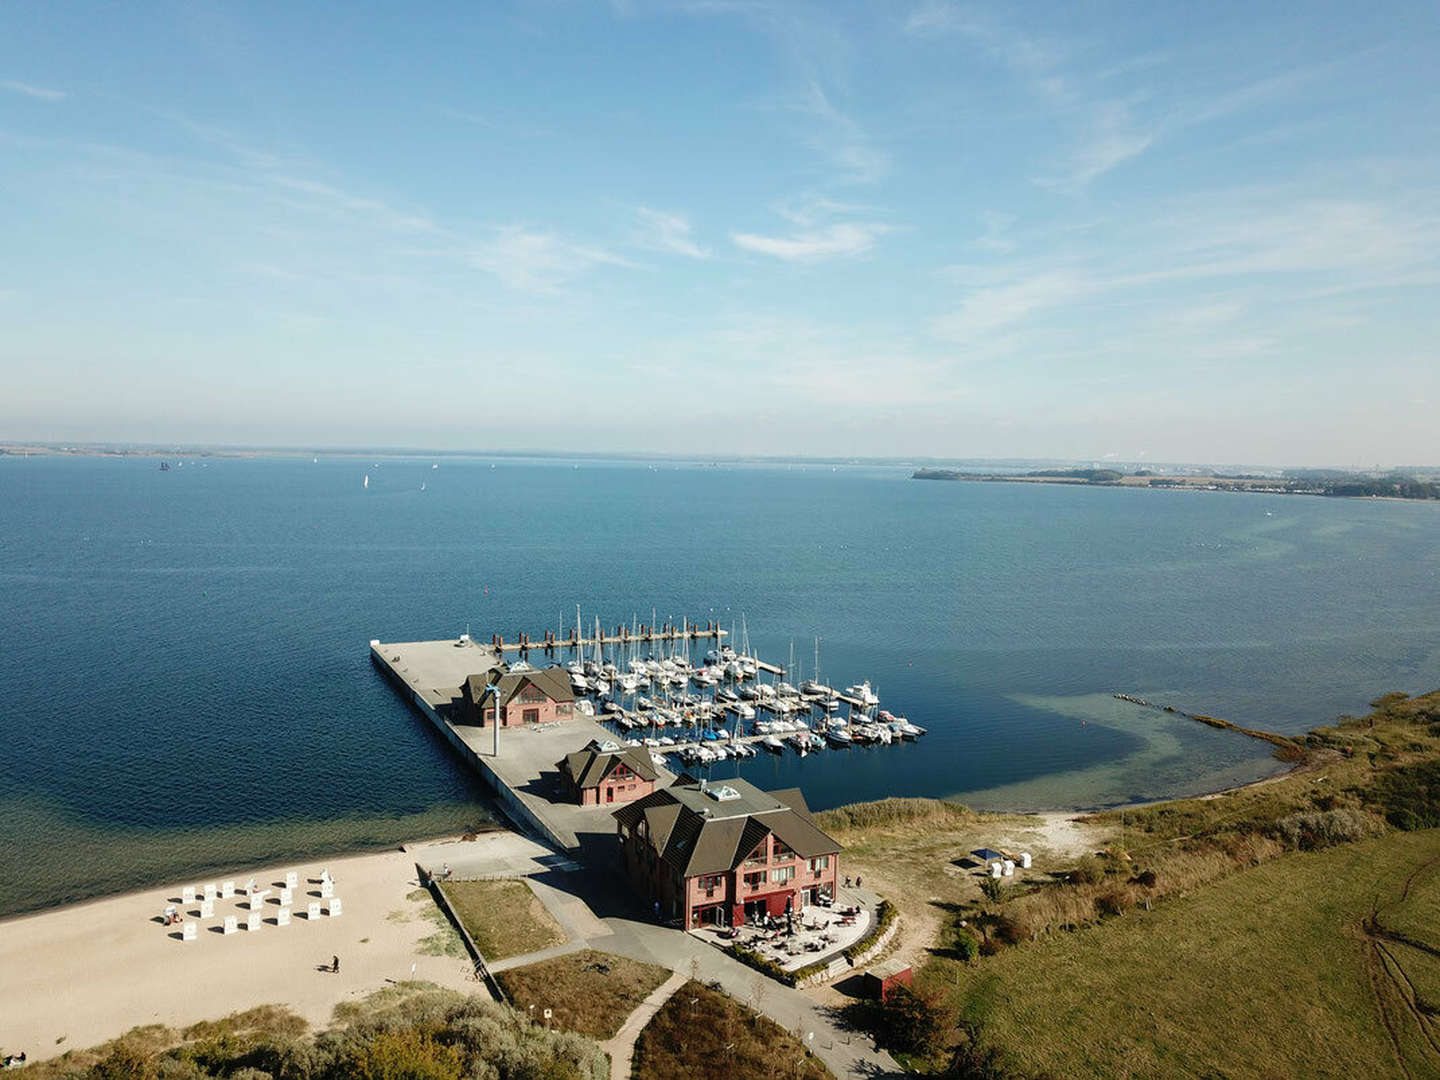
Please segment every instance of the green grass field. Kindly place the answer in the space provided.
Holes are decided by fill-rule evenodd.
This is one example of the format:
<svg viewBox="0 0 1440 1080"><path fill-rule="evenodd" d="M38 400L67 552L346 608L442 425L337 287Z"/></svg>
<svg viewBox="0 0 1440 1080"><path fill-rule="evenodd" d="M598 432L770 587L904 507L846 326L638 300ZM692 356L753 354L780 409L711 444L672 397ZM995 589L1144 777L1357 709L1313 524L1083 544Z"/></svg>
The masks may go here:
<svg viewBox="0 0 1440 1080"><path fill-rule="evenodd" d="M818 1059L810 1055L796 1038L766 1017L760 1016L722 992L692 981L680 987L640 1034L635 1048L632 1075L636 1080L831 1080L832 1075Z"/></svg>
<svg viewBox="0 0 1440 1080"><path fill-rule="evenodd" d="M497 978L517 1008L527 1012L532 1005L537 1015L546 1007L553 1009L555 1026L601 1040L610 1039L639 1004L669 977L669 971L658 966L592 950L583 950L501 972Z"/></svg>
<svg viewBox="0 0 1440 1080"><path fill-rule="evenodd" d="M486 959L492 961L533 952L563 942L566 935L525 882L513 880L447 882L441 886L453 909Z"/></svg>
<svg viewBox="0 0 1440 1080"><path fill-rule="evenodd" d="M1440 1026L1415 985L1434 986L1434 954L1378 937L1366 923L1374 909L1391 925L1437 935L1434 908L1440 899L1440 830L1426 830L1275 859L1157 906L967 964L940 957L923 967L916 984L943 995L952 1011L979 1019L979 1043L1000 1051L1008 1073L1072 1077L1440 1077Z"/></svg>

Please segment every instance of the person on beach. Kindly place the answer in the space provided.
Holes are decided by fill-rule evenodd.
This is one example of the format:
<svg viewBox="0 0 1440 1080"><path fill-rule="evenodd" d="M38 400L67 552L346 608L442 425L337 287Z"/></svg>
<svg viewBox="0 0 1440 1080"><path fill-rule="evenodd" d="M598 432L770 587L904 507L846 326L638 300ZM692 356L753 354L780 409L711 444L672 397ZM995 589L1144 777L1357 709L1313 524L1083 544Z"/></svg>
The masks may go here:
<svg viewBox="0 0 1440 1080"><path fill-rule="evenodd" d="M340 962L338 956L333 954L331 968L332 973L338 974L340 969Z"/></svg>

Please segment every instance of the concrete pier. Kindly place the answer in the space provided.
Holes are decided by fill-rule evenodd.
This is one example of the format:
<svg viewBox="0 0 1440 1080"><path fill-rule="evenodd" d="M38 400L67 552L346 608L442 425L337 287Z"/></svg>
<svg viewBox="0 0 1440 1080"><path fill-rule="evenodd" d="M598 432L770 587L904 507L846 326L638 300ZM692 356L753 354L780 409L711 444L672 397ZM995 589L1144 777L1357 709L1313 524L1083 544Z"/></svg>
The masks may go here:
<svg viewBox="0 0 1440 1080"><path fill-rule="evenodd" d="M614 833L608 807L583 807L558 800L556 762L593 739L615 741L615 735L591 718L577 713L570 719L542 726L499 728L499 754L495 753L495 730L458 723L460 686L469 675L490 670L498 654L495 647L466 640L451 640L398 643L369 642L372 662L494 791L503 811L520 830L564 853L575 854L586 834ZM659 767L657 786L668 786L675 777L670 771Z"/></svg>

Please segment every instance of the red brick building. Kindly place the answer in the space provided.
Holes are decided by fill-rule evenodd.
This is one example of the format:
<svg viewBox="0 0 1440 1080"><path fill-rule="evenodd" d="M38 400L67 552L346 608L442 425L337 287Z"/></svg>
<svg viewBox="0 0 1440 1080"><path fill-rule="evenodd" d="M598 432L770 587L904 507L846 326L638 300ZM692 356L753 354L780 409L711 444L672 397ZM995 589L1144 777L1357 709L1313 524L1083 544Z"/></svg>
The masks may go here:
<svg viewBox="0 0 1440 1080"><path fill-rule="evenodd" d="M503 672L498 669L469 676L461 687L460 722L481 727L496 723L497 699L500 727L513 727L525 724L543 724L571 718L575 697L568 673L558 666L544 669Z"/></svg>
<svg viewBox="0 0 1440 1080"><path fill-rule="evenodd" d="M640 748L615 748L613 743L603 746L592 745L586 749L569 754L557 764L562 784L570 797L583 806L593 806L634 801L653 793L658 774L647 750Z"/></svg>
<svg viewBox="0 0 1440 1080"><path fill-rule="evenodd" d="M677 782L614 812L622 860L633 883L651 903L658 902L661 917L681 919L686 930L702 925L740 925L767 915L799 914L803 906L835 895L840 844L817 827L798 788L767 793L738 778L711 785L686 776Z"/></svg>

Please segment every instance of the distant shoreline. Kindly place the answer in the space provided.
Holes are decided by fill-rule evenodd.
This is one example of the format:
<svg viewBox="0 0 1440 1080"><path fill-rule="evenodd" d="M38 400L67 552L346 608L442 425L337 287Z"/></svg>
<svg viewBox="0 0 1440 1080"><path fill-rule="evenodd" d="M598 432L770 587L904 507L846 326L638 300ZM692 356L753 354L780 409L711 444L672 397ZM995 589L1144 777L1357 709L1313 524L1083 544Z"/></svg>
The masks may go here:
<svg viewBox="0 0 1440 1080"><path fill-rule="evenodd" d="M968 473L957 470L921 468L912 473L911 479L923 480L1046 484L1174 491L1216 491L1236 493L1315 496L1335 498L1359 498L1411 502L1440 500L1440 484L1418 481L1403 483L1391 480L1356 480L1316 482L1286 478L1179 475L1145 475L1113 473L1109 470L1048 470L1041 473L1014 474Z"/></svg>

